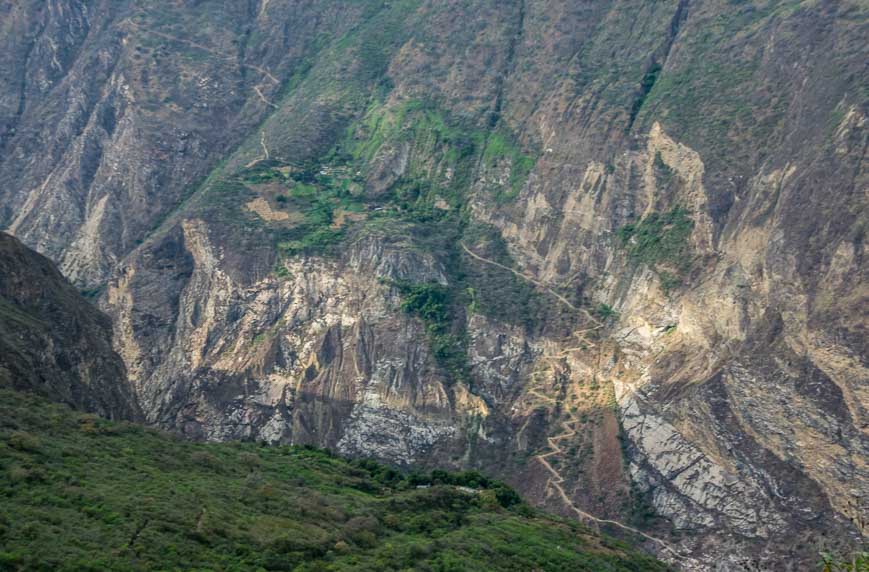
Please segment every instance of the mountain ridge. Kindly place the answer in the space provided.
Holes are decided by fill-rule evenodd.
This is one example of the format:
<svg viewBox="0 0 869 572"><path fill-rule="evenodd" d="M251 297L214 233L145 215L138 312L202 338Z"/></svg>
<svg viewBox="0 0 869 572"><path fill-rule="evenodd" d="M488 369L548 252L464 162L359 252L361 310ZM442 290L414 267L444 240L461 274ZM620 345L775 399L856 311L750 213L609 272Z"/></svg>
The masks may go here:
<svg viewBox="0 0 869 572"><path fill-rule="evenodd" d="M0 325L0 386L29 391L80 409L118 420L141 420L142 414L132 389L127 383L125 367L119 355L113 351L111 344L111 323L109 318L83 299L59 272L51 261L30 250L9 234L0 232L0 313L3 319Z"/></svg>

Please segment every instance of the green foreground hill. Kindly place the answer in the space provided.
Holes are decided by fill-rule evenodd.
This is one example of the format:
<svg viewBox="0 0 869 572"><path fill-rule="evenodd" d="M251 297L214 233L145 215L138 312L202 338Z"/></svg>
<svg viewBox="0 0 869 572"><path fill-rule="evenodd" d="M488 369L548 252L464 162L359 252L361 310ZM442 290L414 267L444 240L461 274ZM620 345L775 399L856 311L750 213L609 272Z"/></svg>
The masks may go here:
<svg viewBox="0 0 869 572"><path fill-rule="evenodd" d="M666 566L613 540L595 534L580 525L546 516L527 508L510 488L474 473L405 475L372 462L343 460L326 451L295 447L266 447L251 443L206 444L187 442L135 424L112 422L14 391L0 390L0 565L1 570L509 570L665 571Z"/></svg>

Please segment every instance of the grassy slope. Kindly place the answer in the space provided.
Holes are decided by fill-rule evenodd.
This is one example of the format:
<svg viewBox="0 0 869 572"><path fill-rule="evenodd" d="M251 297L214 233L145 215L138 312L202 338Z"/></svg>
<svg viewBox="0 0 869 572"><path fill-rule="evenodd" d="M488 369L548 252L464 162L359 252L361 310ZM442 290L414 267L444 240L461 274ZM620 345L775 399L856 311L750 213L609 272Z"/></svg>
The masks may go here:
<svg viewBox="0 0 869 572"><path fill-rule="evenodd" d="M538 514L512 500L510 491L493 482L480 494L468 494L447 483L419 490L415 485L432 477L404 476L373 463L345 461L320 451L289 447L261 447L254 444L195 444L133 424L116 424L13 391L0 392L0 570L572 570L665 570L664 566L609 539L597 537L581 526ZM443 473L435 480L446 481L457 478Z"/></svg>

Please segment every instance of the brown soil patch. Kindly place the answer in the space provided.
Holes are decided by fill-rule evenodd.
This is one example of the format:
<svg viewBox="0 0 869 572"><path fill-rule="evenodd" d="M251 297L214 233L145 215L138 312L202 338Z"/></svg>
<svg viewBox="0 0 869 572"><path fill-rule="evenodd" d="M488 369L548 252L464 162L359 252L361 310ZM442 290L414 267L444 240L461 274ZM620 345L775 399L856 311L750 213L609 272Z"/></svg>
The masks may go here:
<svg viewBox="0 0 869 572"><path fill-rule="evenodd" d="M293 225L303 221L303 214L296 212L290 212L273 209L271 205L265 198L260 197L246 203L246 208L257 215L265 221L275 223L282 223L286 225Z"/></svg>
<svg viewBox="0 0 869 572"><path fill-rule="evenodd" d="M334 219L331 228L334 229L339 229L343 227L348 220L353 222L365 220L367 217L366 213L351 212L339 209L334 212Z"/></svg>

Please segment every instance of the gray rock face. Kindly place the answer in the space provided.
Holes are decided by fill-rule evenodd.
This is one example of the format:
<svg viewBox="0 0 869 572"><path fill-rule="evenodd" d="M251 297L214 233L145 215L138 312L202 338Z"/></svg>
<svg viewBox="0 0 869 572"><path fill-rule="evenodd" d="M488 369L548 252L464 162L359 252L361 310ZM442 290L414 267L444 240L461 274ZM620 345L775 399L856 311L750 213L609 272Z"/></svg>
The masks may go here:
<svg viewBox="0 0 869 572"><path fill-rule="evenodd" d="M866 170L865 7L858 2L620 2L296 2L195 3L57 0L53 2L1 2L0 93L0 224L56 261L78 286L100 289L100 302L114 322L114 343L149 422L199 439L313 443L410 467L480 468L506 479L536 503L622 532L685 570L805 569L824 547L845 551L865 540L869 493L869 374L866 363ZM426 318L403 309L402 284L439 284L451 297Z"/></svg>

